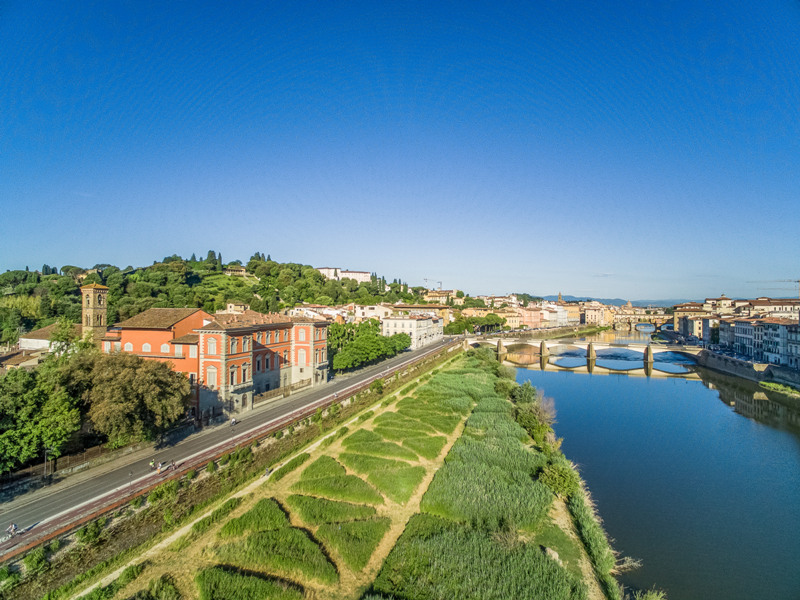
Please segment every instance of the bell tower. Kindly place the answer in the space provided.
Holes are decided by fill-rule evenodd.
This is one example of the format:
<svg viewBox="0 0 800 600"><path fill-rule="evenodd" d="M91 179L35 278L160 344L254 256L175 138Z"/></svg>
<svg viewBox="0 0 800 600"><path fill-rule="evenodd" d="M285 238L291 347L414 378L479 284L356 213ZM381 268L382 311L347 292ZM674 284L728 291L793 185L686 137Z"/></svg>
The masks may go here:
<svg viewBox="0 0 800 600"><path fill-rule="evenodd" d="M105 335L107 328L107 296L109 288L95 283L92 283L81 287L82 309L82 336L85 336L88 331L92 332L92 340L97 341Z"/></svg>

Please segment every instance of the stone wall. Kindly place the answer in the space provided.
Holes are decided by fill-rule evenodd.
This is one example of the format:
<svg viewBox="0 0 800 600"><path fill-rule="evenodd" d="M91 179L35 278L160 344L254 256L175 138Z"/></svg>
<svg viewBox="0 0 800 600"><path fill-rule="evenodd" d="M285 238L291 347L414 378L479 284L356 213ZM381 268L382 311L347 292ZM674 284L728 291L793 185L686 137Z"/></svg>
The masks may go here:
<svg viewBox="0 0 800 600"><path fill-rule="evenodd" d="M697 361L700 366L758 382L775 382L800 388L800 371L782 366L760 363L752 363L717 354L703 350L697 355Z"/></svg>

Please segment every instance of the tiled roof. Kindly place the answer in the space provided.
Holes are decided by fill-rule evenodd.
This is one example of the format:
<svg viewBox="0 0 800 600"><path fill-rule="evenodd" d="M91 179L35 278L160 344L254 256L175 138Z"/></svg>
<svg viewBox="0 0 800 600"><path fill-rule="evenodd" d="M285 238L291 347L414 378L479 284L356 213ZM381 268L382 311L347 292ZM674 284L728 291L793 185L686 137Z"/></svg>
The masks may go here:
<svg viewBox="0 0 800 600"><path fill-rule="evenodd" d="M81 287L80 289L95 289L108 290L109 288L100 284L95 283L91 283Z"/></svg>
<svg viewBox="0 0 800 600"><path fill-rule="evenodd" d="M15 366L31 361L38 361L41 355L32 353L29 351L17 355L10 359L3 362L3 367L11 367Z"/></svg>
<svg viewBox="0 0 800 600"><path fill-rule="evenodd" d="M21 339L44 340L50 340L50 338L58 326L58 322L20 336ZM73 327L73 334L80 337L82 332L82 326L75 324Z"/></svg>
<svg viewBox="0 0 800 600"><path fill-rule="evenodd" d="M139 328L148 329L168 329L177 323L186 318L199 311L199 308L151 308L125 321L116 324L115 326L121 328L135 329Z"/></svg>
<svg viewBox="0 0 800 600"><path fill-rule="evenodd" d="M199 334L188 334L172 340L171 339L170 344L197 344L199 340Z"/></svg>
<svg viewBox="0 0 800 600"><path fill-rule="evenodd" d="M287 324L292 323L294 318L275 313L260 313L252 310L248 310L241 313L235 314L217 314L213 315L213 321L195 331L215 331L233 329L245 328L262 325L275 324ZM305 318L299 317L297 322L307 322L318 319Z"/></svg>

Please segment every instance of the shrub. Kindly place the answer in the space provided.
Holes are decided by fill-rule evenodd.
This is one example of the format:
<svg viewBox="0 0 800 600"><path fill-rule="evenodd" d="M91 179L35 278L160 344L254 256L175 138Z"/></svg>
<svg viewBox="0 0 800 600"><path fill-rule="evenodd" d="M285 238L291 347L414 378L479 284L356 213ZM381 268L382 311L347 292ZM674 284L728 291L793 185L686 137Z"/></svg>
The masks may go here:
<svg viewBox="0 0 800 600"><path fill-rule="evenodd" d="M132 500L131 505L133 509L139 509L142 505L144 503L144 499L142 496L138 496Z"/></svg>
<svg viewBox="0 0 800 600"><path fill-rule="evenodd" d="M601 582L608 597L615 599L621 597L615 580L609 573L615 567L616 560L605 533L583 493L576 493L569 497L567 505L575 523L577 530L596 573Z"/></svg>
<svg viewBox="0 0 800 600"><path fill-rule="evenodd" d="M326 558L319 547L303 531L289 527L271 531L256 533L242 540L220 547L217 551L217 556L221 561L247 569L275 571L289 578L306 577L327 585L338 582L338 576L334 567Z"/></svg>
<svg viewBox="0 0 800 600"><path fill-rule="evenodd" d="M310 454L306 453L302 453L293 458L282 467L275 471L271 476L271 481L279 481L310 458Z"/></svg>
<svg viewBox="0 0 800 600"><path fill-rule="evenodd" d="M580 489L580 478L576 471L567 465L559 464L552 464L544 467L538 478L539 481L545 485L558 496L567 497L577 493Z"/></svg>
<svg viewBox="0 0 800 600"><path fill-rule="evenodd" d="M334 501L302 495L291 495L286 500L287 504L295 511L306 524L313 526L329 523L337 523L367 519L375 516L377 511L374 507Z"/></svg>
<svg viewBox="0 0 800 600"><path fill-rule="evenodd" d="M26 555L23 559L23 562L26 568L26 577L29 577L34 574L39 573L45 570L49 564L46 558L45 548L42 545Z"/></svg>
<svg viewBox="0 0 800 600"><path fill-rule="evenodd" d="M143 571L147 565L147 561L142 561L144 562L129 566L122 571L116 582L118 587L121 588L126 586L137 578Z"/></svg>
<svg viewBox="0 0 800 600"><path fill-rule="evenodd" d="M186 474L186 479L190 481L194 479L195 478L197 473L195 469L190 469Z"/></svg>
<svg viewBox="0 0 800 600"><path fill-rule="evenodd" d="M229 453L225 453L220 457L219 461L219 465L221 466L225 466L230 460L231 456Z"/></svg>
<svg viewBox="0 0 800 600"><path fill-rule="evenodd" d="M47 552L52 554L58 552L58 551L61 547L61 540L59 539L54 539L50 544L47 549Z"/></svg>
<svg viewBox="0 0 800 600"><path fill-rule="evenodd" d="M497 380L494 387L495 393L505 398L511 398L516 388L519 387L517 383L511 379L507 379L503 378Z"/></svg>
<svg viewBox="0 0 800 600"><path fill-rule="evenodd" d="M218 567L213 567L199 572L195 578L200 600L250 600L259 598L274 600L301 600L304 596L303 591L289 587L284 583L231 571Z"/></svg>
<svg viewBox="0 0 800 600"><path fill-rule="evenodd" d="M346 427L342 427L334 434L327 437L322 440L321 445L323 447L327 447L333 444L337 440L345 436L350 430Z"/></svg>
<svg viewBox="0 0 800 600"><path fill-rule="evenodd" d="M76 532L76 539L83 544L90 544L96 541L99 537L101 532L106 525L107 519L105 518L101 518L87 524Z"/></svg>
<svg viewBox="0 0 800 600"><path fill-rule="evenodd" d="M371 383L369 387L370 391L378 395L382 394L384 390L383 379L377 379Z"/></svg>
<svg viewBox="0 0 800 600"><path fill-rule="evenodd" d="M281 528L289 525L289 521L284 513L274 500L270 499L260 499L253 508L241 516L230 520L223 526L218 535L222 538L240 536L246 531L252 531L256 532L265 531Z"/></svg>
<svg viewBox="0 0 800 600"><path fill-rule="evenodd" d="M355 571L361 571L366 565L375 549L390 527L392 522L387 518L382 518L366 521L356 521L337 524L326 524L319 527L316 535L326 546L335 550L349 567Z"/></svg>
<svg viewBox="0 0 800 600"><path fill-rule="evenodd" d="M370 410L360 415L357 420L357 423L362 423L370 418L374 415L374 411Z"/></svg>

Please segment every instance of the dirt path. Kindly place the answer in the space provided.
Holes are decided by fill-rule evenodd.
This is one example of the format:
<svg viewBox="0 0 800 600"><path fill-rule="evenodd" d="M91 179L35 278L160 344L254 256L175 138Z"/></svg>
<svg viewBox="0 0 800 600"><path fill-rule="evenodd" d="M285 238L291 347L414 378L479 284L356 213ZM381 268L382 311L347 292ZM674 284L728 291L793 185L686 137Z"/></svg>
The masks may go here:
<svg viewBox="0 0 800 600"><path fill-rule="evenodd" d="M580 549L581 557L579 565L584 579L588 587L588 596L589 600L607 600L596 577L590 560L579 537L571 516L563 500L556 498L551 509L550 516L558 527L574 540Z"/></svg>

